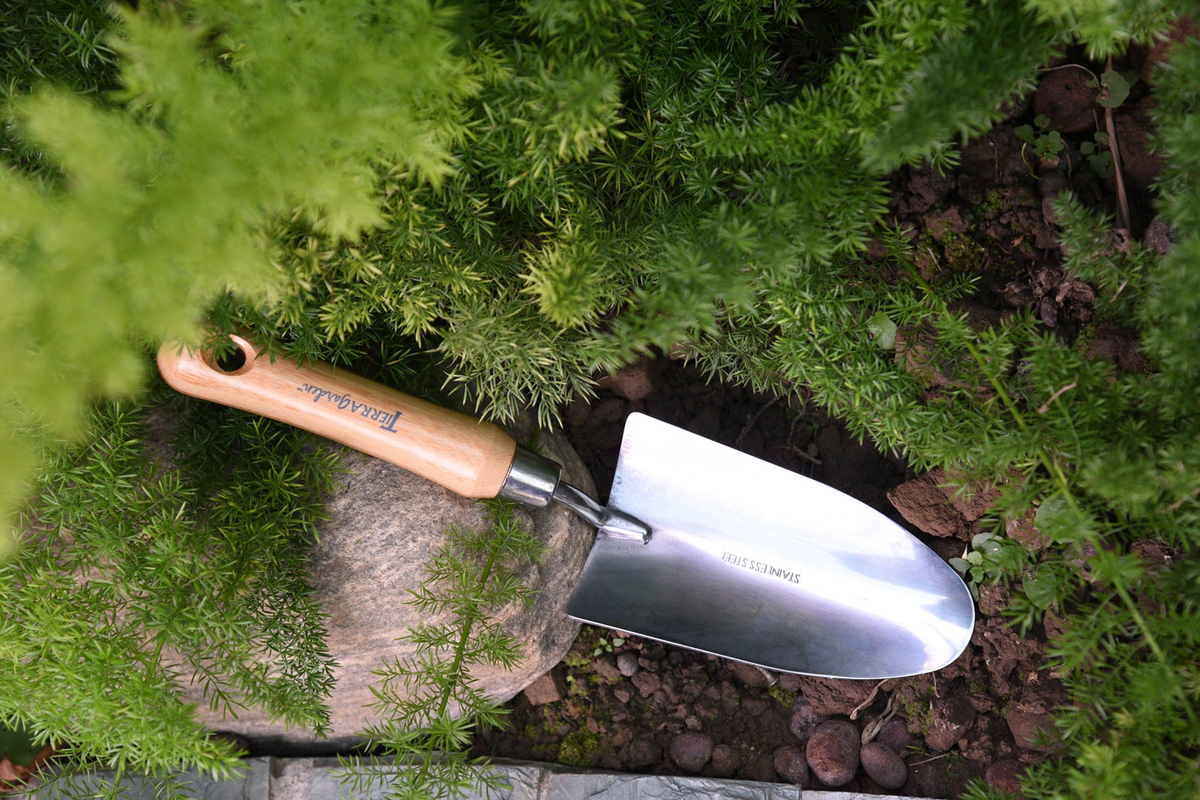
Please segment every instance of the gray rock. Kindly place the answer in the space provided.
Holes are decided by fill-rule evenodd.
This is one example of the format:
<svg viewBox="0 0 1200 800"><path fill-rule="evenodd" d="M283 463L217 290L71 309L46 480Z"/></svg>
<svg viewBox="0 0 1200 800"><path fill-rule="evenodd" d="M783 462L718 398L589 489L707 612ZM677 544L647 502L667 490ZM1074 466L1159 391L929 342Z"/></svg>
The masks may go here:
<svg viewBox="0 0 1200 800"><path fill-rule="evenodd" d="M617 667L622 676L631 677L637 673L640 668L636 654L629 652L621 652L617 658Z"/></svg>
<svg viewBox="0 0 1200 800"><path fill-rule="evenodd" d="M885 744L878 742L871 742L861 748L860 757L861 765L868 776L883 788L891 790L899 789L906 783L908 775L907 766L897 753Z"/></svg>
<svg viewBox="0 0 1200 800"><path fill-rule="evenodd" d="M821 724L813 733L806 746L806 759L814 775L823 785L833 788L845 785L854 777L859 765L860 736L858 730L852 723L842 720L833 720Z"/></svg>
<svg viewBox="0 0 1200 800"><path fill-rule="evenodd" d="M776 773L791 783L803 788L807 787L809 783L809 772L804 753L797 747L788 745L776 749L773 754L773 766Z"/></svg>
<svg viewBox="0 0 1200 800"><path fill-rule="evenodd" d="M666 800L796 800L798 788L784 784L694 777L635 775L573 770L546 764L511 762L496 764L486 770L508 787L500 792L466 788L462 800L483 800L500 796L509 800L536 800L549 797L558 800L628 800L632 798L654 798ZM384 796L391 777L407 768L388 759L368 759L360 767L349 767L334 758L303 759L259 758L246 760L247 775L220 782L194 772L182 774L188 796L210 800L370 800ZM95 794L110 793L114 787L128 800L154 800L162 790L157 780L125 773L118 781L114 773L106 771L77 776L79 789ZM803 791L805 800L852 800L845 792ZM63 789L56 784L29 796L35 800L53 800ZM760 754L765 761L766 780L774 780L769 754ZM355 790L347 787L361 781L368 773L372 781L367 787Z"/></svg>
<svg viewBox="0 0 1200 800"><path fill-rule="evenodd" d="M317 741L309 731L288 729L256 709L239 710L238 719L227 719L213 713L194 687L186 699L199 704L198 718L206 727L243 734L260 748L282 753L323 753L357 744L365 724L377 721L371 710L373 670L413 655L415 647L396 641L422 618L407 602L409 590L423 583L426 564L446 540L446 533L453 525L463 530L484 530L489 523L482 504L457 495L407 471L355 451L344 450L341 464L348 470L343 487L327 500L328 521L321 526L319 543L312 549L310 579L327 615L328 648L339 665L330 699L331 720L329 741ZM525 658L515 670L484 666L471 670L482 692L504 703L548 671L564 657L581 627L563 612L595 535L591 527L554 504L544 509L520 509L519 518L547 548L540 564L528 566L518 577L534 589L534 602L526 608L517 604L501 609L495 617L521 648ZM543 454L563 465L563 479L585 491L594 492L594 483L562 434L542 433L538 440Z"/></svg>
<svg viewBox="0 0 1200 800"><path fill-rule="evenodd" d="M699 772L710 761L714 748L713 740L705 734L696 732L685 732L675 737L670 743L669 752L672 760L682 769L688 772Z"/></svg>

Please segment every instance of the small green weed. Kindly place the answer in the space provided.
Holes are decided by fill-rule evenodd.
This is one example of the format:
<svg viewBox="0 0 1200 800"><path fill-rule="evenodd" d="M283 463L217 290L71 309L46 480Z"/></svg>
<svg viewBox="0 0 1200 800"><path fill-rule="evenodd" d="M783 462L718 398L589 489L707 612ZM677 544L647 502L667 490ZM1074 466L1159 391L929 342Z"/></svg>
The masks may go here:
<svg viewBox="0 0 1200 800"><path fill-rule="evenodd" d="M624 645L625 639L621 637L612 636L610 637L603 637L599 638L593 650L592 654L594 657L613 652L614 648Z"/></svg>
<svg viewBox="0 0 1200 800"><path fill-rule="evenodd" d="M1064 146L1060 132L1049 128L1051 121L1046 115L1040 114L1035 117L1034 126L1026 124L1014 128L1014 133L1025 143L1022 148L1022 158L1031 169L1032 174L1033 165L1025 158L1026 148L1031 148L1035 159L1051 161L1056 159Z"/></svg>
<svg viewBox="0 0 1200 800"><path fill-rule="evenodd" d="M969 550L961 557L949 559L949 564L968 580L968 587L974 597L978 599L978 585L988 581L997 581L1013 570L1014 565L1022 563L1026 560L1025 551L1014 541L991 532L980 532L972 538Z"/></svg>
<svg viewBox="0 0 1200 800"><path fill-rule="evenodd" d="M1096 131L1093 141L1085 141L1080 144L1080 151L1085 157L1090 169L1099 177L1105 178L1113 176L1114 164L1113 156L1109 146L1110 142L1109 135L1102 131Z"/></svg>

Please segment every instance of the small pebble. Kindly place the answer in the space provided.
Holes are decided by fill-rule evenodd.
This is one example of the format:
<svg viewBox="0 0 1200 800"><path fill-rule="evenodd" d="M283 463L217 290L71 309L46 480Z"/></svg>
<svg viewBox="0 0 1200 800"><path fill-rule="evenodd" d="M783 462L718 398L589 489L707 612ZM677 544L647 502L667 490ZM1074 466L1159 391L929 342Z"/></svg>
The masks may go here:
<svg viewBox="0 0 1200 800"><path fill-rule="evenodd" d="M661 680L658 675L647 671L639 671L631 678L634 685L638 690L642 697L649 697L658 692L661 687Z"/></svg>
<svg viewBox="0 0 1200 800"><path fill-rule="evenodd" d="M613 695L621 703L628 703L634 694L633 688L626 683L623 682L613 688Z"/></svg>
<svg viewBox="0 0 1200 800"><path fill-rule="evenodd" d="M825 720L807 701L801 700L794 705L789 720L789 728L793 736L802 742L806 742L810 737L815 729Z"/></svg>
<svg viewBox="0 0 1200 800"><path fill-rule="evenodd" d="M860 743L858 730L852 723L842 720L826 721L816 728L806 745L806 756L808 764L816 778L825 786L835 788L847 784L853 777L858 768Z"/></svg>
<svg viewBox="0 0 1200 800"><path fill-rule="evenodd" d="M789 673L780 674L780 685L783 690L790 692L800 692L802 688L804 677L802 676Z"/></svg>
<svg viewBox="0 0 1200 800"><path fill-rule="evenodd" d="M551 671L540 677L523 690L524 695L530 704L536 706L561 701L566 695L566 689L565 680L559 672Z"/></svg>
<svg viewBox="0 0 1200 800"><path fill-rule="evenodd" d="M620 680L621 674L616 666L607 658L598 658L592 662L591 667L593 671L607 682L612 683Z"/></svg>
<svg viewBox="0 0 1200 800"><path fill-rule="evenodd" d="M714 748L714 742L710 737L702 733L694 732L685 732L675 737L670 743L669 752L672 759L681 770L694 773L699 772L710 761Z"/></svg>
<svg viewBox="0 0 1200 800"><path fill-rule="evenodd" d="M653 393L661 386L660 368L657 362L643 358L618 370L614 374L602 377L598 382L600 387L611 391L615 394L630 401L639 401Z"/></svg>
<svg viewBox="0 0 1200 800"><path fill-rule="evenodd" d="M631 677L639 671L638 657L633 652L622 652L617 657L617 667L620 673L626 677Z"/></svg>
<svg viewBox="0 0 1200 800"><path fill-rule="evenodd" d="M907 766L897 753L885 744L878 742L872 742L861 747L860 758L862 766L869 777L882 787L891 790L900 789L905 783L908 776Z"/></svg>
<svg viewBox="0 0 1200 800"><path fill-rule="evenodd" d="M771 677L768 672L756 666L736 661L730 663L730 669L737 681L742 684L749 687L767 687L771 681Z"/></svg>
<svg viewBox="0 0 1200 800"><path fill-rule="evenodd" d="M741 765L742 761L737 749L725 744L719 744L714 747L711 757L711 761L713 773L718 777L726 778L732 776Z"/></svg>
<svg viewBox="0 0 1200 800"><path fill-rule="evenodd" d="M876 741L886 745L899 755L905 753L911 742L912 736L905 721L900 718L893 718L883 725L877 737Z"/></svg>
<svg viewBox="0 0 1200 800"><path fill-rule="evenodd" d="M938 698L931 702L929 728L925 735L927 745L935 751L942 752L950 750L973 727L977 714L974 707L966 695L958 693L945 698Z"/></svg>
<svg viewBox="0 0 1200 800"><path fill-rule="evenodd" d="M803 789L807 787L809 782L809 771L805 756L798 747L788 745L777 749L773 753L773 765L775 770L781 777Z"/></svg>

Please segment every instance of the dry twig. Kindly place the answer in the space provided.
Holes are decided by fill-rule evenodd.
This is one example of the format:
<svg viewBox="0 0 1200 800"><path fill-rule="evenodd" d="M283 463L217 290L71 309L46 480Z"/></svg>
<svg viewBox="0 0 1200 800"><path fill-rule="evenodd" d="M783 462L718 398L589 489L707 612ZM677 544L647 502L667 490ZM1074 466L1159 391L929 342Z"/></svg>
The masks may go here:
<svg viewBox="0 0 1200 800"><path fill-rule="evenodd" d="M1051 404L1059 397L1066 392L1077 387L1077 380L1066 385L1055 391L1045 403L1040 406L1037 410L1038 414L1043 414L1047 412Z"/></svg>

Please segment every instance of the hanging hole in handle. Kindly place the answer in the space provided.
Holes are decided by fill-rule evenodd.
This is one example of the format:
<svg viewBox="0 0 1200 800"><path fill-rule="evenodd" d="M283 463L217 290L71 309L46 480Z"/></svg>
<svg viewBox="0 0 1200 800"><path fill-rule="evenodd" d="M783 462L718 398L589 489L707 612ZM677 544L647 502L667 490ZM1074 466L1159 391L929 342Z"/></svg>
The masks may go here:
<svg viewBox="0 0 1200 800"><path fill-rule="evenodd" d="M226 375L233 376L243 374L252 368L256 355L254 348L248 341L236 335L230 335L230 339L234 345L234 349L216 357L211 352L206 360L210 366Z"/></svg>

